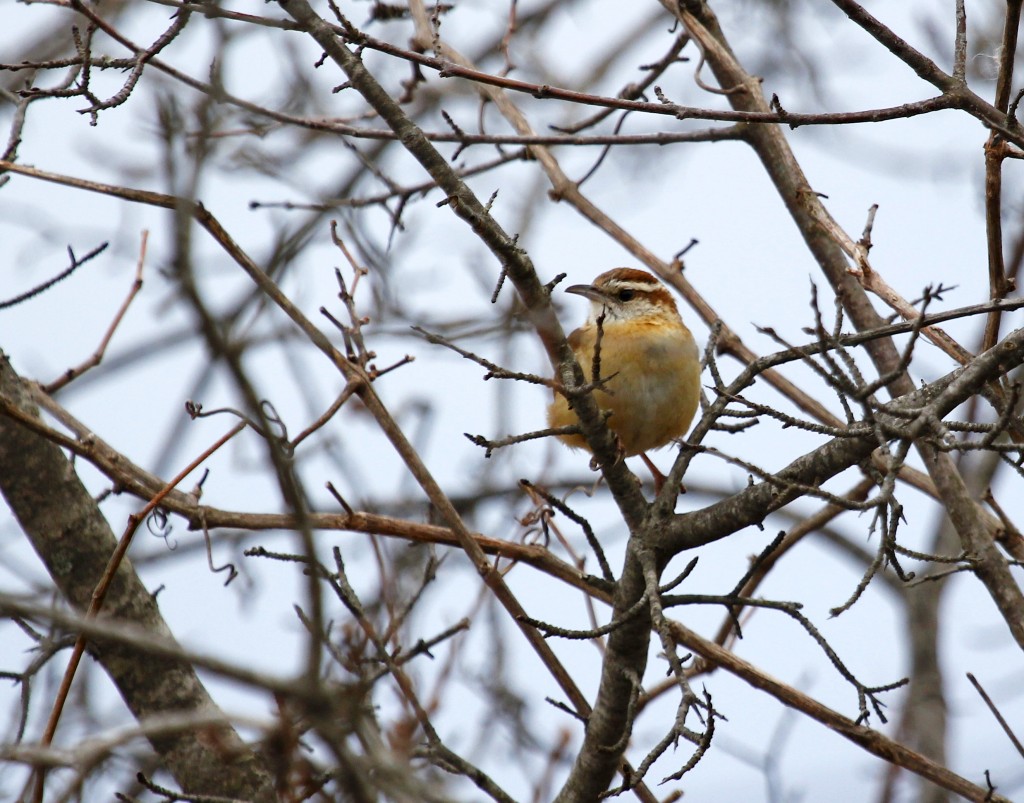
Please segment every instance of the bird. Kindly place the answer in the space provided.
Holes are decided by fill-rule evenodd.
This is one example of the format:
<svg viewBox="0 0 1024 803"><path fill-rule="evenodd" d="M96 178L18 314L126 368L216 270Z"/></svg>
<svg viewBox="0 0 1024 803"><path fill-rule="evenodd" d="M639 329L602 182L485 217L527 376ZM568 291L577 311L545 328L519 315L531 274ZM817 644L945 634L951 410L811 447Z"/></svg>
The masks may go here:
<svg viewBox="0 0 1024 803"><path fill-rule="evenodd" d="M683 321L668 288L654 276L642 270L620 267L599 274L591 284L572 285L564 291L590 299L591 305L587 321L567 337L587 382L593 381L594 355L600 330L600 347L596 368L601 382L592 392L601 411L609 413L606 424L616 434L625 457L640 455L654 476L656 493L660 491L665 478L645 454L685 435L697 410L700 392L700 356L695 339ZM548 424L553 429L579 424L566 397L556 392L548 410ZM558 434L558 438L569 447L590 450L583 434Z"/></svg>

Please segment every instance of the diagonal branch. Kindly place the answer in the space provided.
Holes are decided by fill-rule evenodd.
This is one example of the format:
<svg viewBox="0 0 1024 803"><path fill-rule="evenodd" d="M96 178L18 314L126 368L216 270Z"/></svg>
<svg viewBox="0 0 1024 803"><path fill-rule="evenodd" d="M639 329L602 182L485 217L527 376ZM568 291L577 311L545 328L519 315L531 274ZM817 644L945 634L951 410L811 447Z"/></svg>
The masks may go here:
<svg viewBox="0 0 1024 803"><path fill-rule="evenodd" d="M81 612L88 608L94 590L117 544L104 516L58 446L7 415L0 415L0 491L67 602ZM266 767L245 745L226 721L214 732L193 731L154 738L152 745L185 791L267 801L277 799ZM218 710L188 661L139 661L135 652L103 639L91 642L91 648L139 722L156 713ZM108 613L173 643L173 639L153 597L128 562L119 563L104 607ZM0 395L29 418L39 418L22 381L4 357L0 356ZM238 754L239 761L229 767L223 762L222 746Z"/></svg>
<svg viewBox="0 0 1024 803"><path fill-rule="evenodd" d="M748 130L748 141L757 153L802 236L858 330L874 329L883 323L862 286L850 275L841 243L833 236L833 227L821 225L826 220L838 227L811 186L778 127L756 126ZM974 570L999 609L1017 642L1024 648L1024 595L1011 577L1005 560L996 548L991 534L980 524L977 508L949 455L938 450L922 437L914 445L925 463L955 525L964 550L978 559ZM677 6L667 0L661 0L703 48L721 86L744 88L728 95L734 107L754 110L767 108L759 82L742 68L729 48L715 16L706 4L697 0L684 1ZM905 370L899 353L891 339L870 340L866 347L880 377L892 377L887 386L891 396L913 398L915 384ZM833 0L855 20L883 42L899 49L904 43L851 0ZM1016 352L1017 333L986 353L971 365L988 366L968 375L986 374L990 379L1000 375L997 351ZM911 49L906 51L909 62L941 83L944 79L932 73L938 68Z"/></svg>

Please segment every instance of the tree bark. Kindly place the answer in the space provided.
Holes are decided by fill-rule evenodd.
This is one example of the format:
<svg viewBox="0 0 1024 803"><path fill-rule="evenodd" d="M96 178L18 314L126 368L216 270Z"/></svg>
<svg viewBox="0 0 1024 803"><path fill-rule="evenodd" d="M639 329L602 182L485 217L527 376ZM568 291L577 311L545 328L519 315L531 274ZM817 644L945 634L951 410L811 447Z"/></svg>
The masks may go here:
<svg viewBox="0 0 1024 803"><path fill-rule="evenodd" d="M66 601L79 612L85 612L117 542L108 522L61 449L12 418L0 414L0 492ZM272 778L263 763L226 721L222 726L153 738L150 742L166 768L186 792L262 801L276 800ZM89 652L103 667L138 721L159 714L191 712L207 714L218 709L190 664L168 659L148 660L130 647L99 641L90 643ZM120 564L100 615L133 623L167 639L172 637L152 594L147 590L127 558ZM0 396L35 418L39 411L30 401L22 380L0 351Z"/></svg>

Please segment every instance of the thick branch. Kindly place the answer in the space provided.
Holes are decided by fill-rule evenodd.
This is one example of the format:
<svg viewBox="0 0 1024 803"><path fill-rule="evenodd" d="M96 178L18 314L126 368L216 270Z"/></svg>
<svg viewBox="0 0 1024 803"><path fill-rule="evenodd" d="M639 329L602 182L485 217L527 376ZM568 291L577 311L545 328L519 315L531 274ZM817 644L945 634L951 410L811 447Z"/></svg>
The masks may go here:
<svg viewBox="0 0 1024 803"><path fill-rule="evenodd" d="M884 324L864 290L850 273L842 248L828 232L840 229L810 185L779 127L756 126L749 128L748 137L807 244L858 330L873 329ZM1006 564L986 533L983 545L981 527L971 527L963 510L973 507L949 455L938 452L926 439L919 438L914 442L941 493L944 488L951 515L965 550L984 553L976 573L996 603L1019 644L1024 648L1024 596L1007 571L996 571L995 563ZM664 0L702 47L721 86L735 89L728 96L735 109L767 110L759 82L747 73L736 60L709 6L696 0L681 3L679 8ZM866 348L880 376L891 377L887 387L893 397L912 395L915 384L902 366L900 354L890 339L870 340ZM917 54L851 0L834 0L856 21L887 45L901 50L901 56L920 71L930 74L933 81L942 81L933 64L917 58ZM1016 349L1008 344L1013 335L998 348Z"/></svg>
<svg viewBox="0 0 1024 803"><path fill-rule="evenodd" d="M673 622L672 630L679 643L714 664L720 666L757 689L764 690L786 705L820 722L835 732L885 761L907 769L942 786L972 801L998 801L1010 803L1004 796L988 792L918 753L874 730L858 724L821 704L816 700L762 672L730 651Z"/></svg>
<svg viewBox="0 0 1024 803"><path fill-rule="evenodd" d="M95 587L117 542L98 506L82 484L60 448L8 416L0 415L0 490L64 598L79 611L86 610ZM216 738L199 731L152 737L151 743L181 787L192 793L267 801L275 800L273 782L261 761L245 745L226 721L216 729ZM218 710L190 664L177 660L141 661L135 651L107 641L94 641L89 648L110 676L132 713L141 721L157 714L189 711L205 713ZM173 640L152 596L128 561L122 561L108 595L104 614ZM0 395L34 417L39 414L6 357L0 354ZM235 762L224 761L224 748L239 757Z"/></svg>
<svg viewBox="0 0 1024 803"><path fill-rule="evenodd" d="M395 101L366 69L360 58L341 42L334 30L312 10L306 0L278 0L281 7L297 21L347 75L353 88L359 92L398 136L402 144L431 176L448 196L448 203L498 259L502 268L516 287L560 380L571 389L583 384L583 377L552 308L549 295L540 281L528 256L501 227L481 202ZM602 465L610 487L628 521L635 526L643 517L644 501L636 480L618 457L617 439L605 425L594 399L588 394L576 400L575 410L594 454Z"/></svg>

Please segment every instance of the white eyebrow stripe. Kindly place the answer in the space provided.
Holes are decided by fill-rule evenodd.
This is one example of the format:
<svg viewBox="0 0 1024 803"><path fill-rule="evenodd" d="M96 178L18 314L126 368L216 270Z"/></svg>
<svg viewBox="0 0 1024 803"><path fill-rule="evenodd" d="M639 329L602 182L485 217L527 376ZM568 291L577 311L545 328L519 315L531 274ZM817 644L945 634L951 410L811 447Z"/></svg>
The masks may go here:
<svg viewBox="0 0 1024 803"><path fill-rule="evenodd" d="M660 285L650 282L632 281L612 280L606 285L608 288L625 289L648 292L652 290L657 289Z"/></svg>

